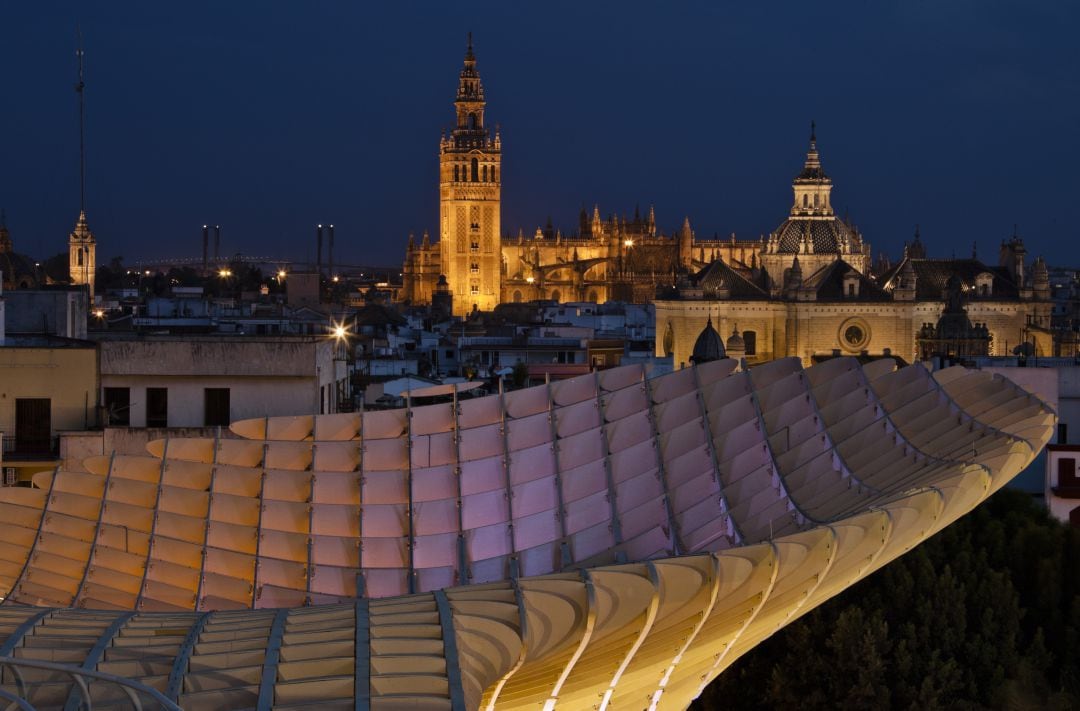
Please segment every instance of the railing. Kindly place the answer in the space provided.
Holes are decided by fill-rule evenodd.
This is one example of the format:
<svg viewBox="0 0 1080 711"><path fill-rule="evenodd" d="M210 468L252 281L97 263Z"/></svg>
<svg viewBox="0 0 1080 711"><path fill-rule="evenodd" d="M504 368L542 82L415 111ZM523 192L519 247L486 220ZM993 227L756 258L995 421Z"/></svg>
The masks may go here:
<svg viewBox="0 0 1080 711"><path fill-rule="evenodd" d="M81 711L92 711L93 705L89 681L97 681L116 685L125 695L135 711L156 708L168 711L183 711L180 707L157 690L128 678L73 666L15 657L0 657L0 668L9 668L14 675L17 690L15 694L5 689L0 689L0 699L9 702L2 711L12 711L19 709L26 711L33 711L37 708L27 700L29 689L21 670L26 669L35 669L58 672L71 678L73 685L72 691L77 691L80 704L77 708ZM142 697L147 697L156 705L144 707Z"/></svg>
<svg viewBox="0 0 1080 711"><path fill-rule="evenodd" d="M59 456L59 437L54 436L50 437L28 439L26 438L20 439L13 435L3 434L2 439L3 460L43 460L54 459Z"/></svg>

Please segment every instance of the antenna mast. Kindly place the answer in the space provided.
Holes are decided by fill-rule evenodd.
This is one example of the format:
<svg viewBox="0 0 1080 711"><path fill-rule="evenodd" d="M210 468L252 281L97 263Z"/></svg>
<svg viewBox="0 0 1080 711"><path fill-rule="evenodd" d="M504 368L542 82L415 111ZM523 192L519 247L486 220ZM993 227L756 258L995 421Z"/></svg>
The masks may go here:
<svg viewBox="0 0 1080 711"><path fill-rule="evenodd" d="M84 109L84 53L82 41L81 28L77 27L77 45L76 54L78 61L78 81L74 88L78 95L79 105L80 161L80 212L85 212L85 132Z"/></svg>

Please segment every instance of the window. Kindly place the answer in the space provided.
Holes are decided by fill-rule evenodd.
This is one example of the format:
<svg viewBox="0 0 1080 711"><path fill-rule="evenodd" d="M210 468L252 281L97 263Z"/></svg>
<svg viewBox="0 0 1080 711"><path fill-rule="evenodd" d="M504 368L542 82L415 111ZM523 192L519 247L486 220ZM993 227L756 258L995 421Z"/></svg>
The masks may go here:
<svg viewBox="0 0 1080 711"><path fill-rule="evenodd" d="M1067 431L1067 424L1059 422L1057 432L1057 444L1068 444Z"/></svg>
<svg viewBox="0 0 1080 711"><path fill-rule="evenodd" d="M752 355L756 355L756 332L752 331L743 331L742 335L743 337L745 348L745 355L749 356Z"/></svg>
<svg viewBox="0 0 1080 711"><path fill-rule="evenodd" d="M479 264L474 262L470 264L470 272L474 274L478 274L480 270L479 269Z"/></svg>
<svg viewBox="0 0 1080 711"><path fill-rule="evenodd" d="M52 452L51 439L51 400L47 398L16 398L15 403L15 451L24 454L48 454Z"/></svg>
<svg viewBox="0 0 1080 711"><path fill-rule="evenodd" d="M168 407L167 388L146 388L146 427L167 427L167 413Z"/></svg>
<svg viewBox="0 0 1080 711"><path fill-rule="evenodd" d="M856 296L855 287L855 283L849 282L847 285L847 296Z"/></svg>
<svg viewBox="0 0 1080 711"><path fill-rule="evenodd" d="M474 158L471 161L471 178L472 182L479 182L479 172L478 159Z"/></svg>
<svg viewBox="0 0 1080 711"><path fill-rule="evenodd" d="M460 175L459 166L455 165L453 171L453 180L456 182L460 180Z"/></svg>
<svg viewBox="0 0 1080 711"><path fill-rule="evenodd" d="M470 244L470 250L474 252L478 252L479 250L479 242L477 241L472 241Z"/></svg>
<svg viewBox="0 0 1080 711"><path fill-rule="evenodd" d="M83 249L80 247L77 252L77 262L78 266L83 266Z"/></svg>
<svg viewBox="0 0 1080 711"><path fill-rule="evenodd" d="M204 388L204 426L228 426L230 422L230 388Z"/></svg>
<svg viewBox="0 0 1080 711"><path fill-rule="evenodd" d="M488 169L486 165L482 167L482 180L487 183L488 177Z"/></svg>
<svg viewBox="0 0 1080 711"><path fill-rule="evenodd" d="M105 387L103 404L105 411L104 426L130 426L130 389L125 387Z"/></svg>
<svg viewBox="0 0 1080 711"><path fill-rule="evenodd" d="M479 286L474 284L475 285L472 285L470 289L470 293L473 295L478 295L479 293Z"/></svg>
<svg viewBox="0 0 1080 711"><path fill-rule="evenodd" d="M1058 488L1074 488L1080 485L1080 478L1077 477L1076 466L1076 458L1059 458L1057 462L1058 466L1058 480L1057 484Z"/></svg>
<svg viewBox="0 0 1080 711"><path fill-rule="evenodd" d="M520 290L514 290L512 299L514 303L520 303L522 300L522 294Z"/></svg>
<svg viewBox="0 0 1080 711"><path fill-rule="evenodd" d="M453 359L454 357L454 351L452 350L446 350L445 353L445 358L449 359Z"/></svg>

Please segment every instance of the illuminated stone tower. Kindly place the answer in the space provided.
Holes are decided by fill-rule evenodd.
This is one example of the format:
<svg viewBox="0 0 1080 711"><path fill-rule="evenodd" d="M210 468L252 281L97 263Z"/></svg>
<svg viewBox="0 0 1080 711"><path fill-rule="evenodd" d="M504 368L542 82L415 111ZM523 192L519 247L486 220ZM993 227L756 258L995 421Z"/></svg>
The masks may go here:
<svg viewBox="0 0 1080 711"><path fill-rule="evenodd" d="M96 240L88 226L85 211L81 211L74 230L69 234L69 271L71 283L75 285L88 285L91 299L93 299L96 267Z"/></svg>
<svg viewBox="0 0 1080 711"><path fill-rule="evenodd" d="M501 140L497 130L493 138L485 127L484 118L485 103L483 89L476 65L470 33L456 99L456 127L440 143L440 224L441 266L453 295L454 315L464 315L476 308L489 311L499 303L501 271L500 219L501 183Z"/></svg>

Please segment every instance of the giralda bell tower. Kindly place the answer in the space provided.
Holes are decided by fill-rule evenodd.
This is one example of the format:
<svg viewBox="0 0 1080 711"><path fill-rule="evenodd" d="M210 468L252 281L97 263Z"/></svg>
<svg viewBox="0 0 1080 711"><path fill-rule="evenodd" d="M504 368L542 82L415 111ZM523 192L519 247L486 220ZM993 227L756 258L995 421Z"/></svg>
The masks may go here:
<svg viewBox="0 0 1080 711"><path fill-rule="evenodd" d="M499 303L501 280L500 210L501 192L501 140L497 129L493 138L485 126L485 104L483 88L477 71L470 33L456 99L456 125L448 138L444 136L440 144L440 226L441 264L453 296L454 315L465 315L474 309L491 310Z"/></svg>

